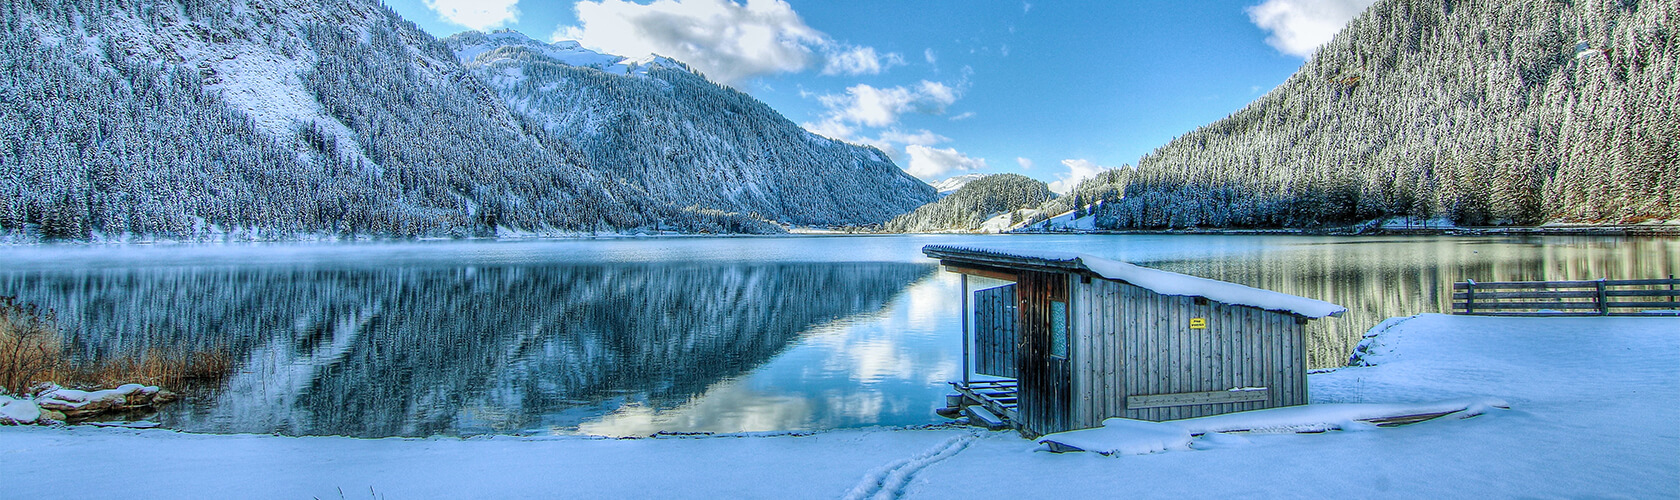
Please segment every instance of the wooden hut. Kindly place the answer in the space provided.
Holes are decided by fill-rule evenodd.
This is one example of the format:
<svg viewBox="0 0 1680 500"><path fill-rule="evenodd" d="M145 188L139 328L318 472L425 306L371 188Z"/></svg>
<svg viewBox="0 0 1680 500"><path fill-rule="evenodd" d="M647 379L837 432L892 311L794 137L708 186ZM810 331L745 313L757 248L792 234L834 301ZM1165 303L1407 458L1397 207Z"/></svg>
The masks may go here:
<svg viewBox="0 0 1680 500"><path fill-rule="evenodd" d="M1103 419L1113 417L1160 421L1307 403L1304 327L1308 320L1341 314L1345 309L1331 303L1235 284L1162 271L1082 254L1006 251L927 245L923 254L939 260L946 270L963 275L963 377L951 402L976 420L998 420L1030 436L1100 426ZM970 291L970 275L998 285Z"/></svg>

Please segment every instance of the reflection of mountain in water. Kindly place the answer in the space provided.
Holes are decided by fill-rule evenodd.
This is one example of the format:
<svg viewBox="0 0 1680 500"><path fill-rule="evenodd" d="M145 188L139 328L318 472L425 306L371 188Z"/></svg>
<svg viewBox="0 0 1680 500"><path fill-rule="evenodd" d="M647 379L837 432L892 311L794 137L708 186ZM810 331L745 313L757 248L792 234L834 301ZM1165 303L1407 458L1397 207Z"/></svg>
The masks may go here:
<svg viewBox="0 0 1680 500"><path fill-rule="evenodd" d="M1468 244L1448 238L1400 238L1389 241L1359 239L1285 247L1240 258L1153 262L1147 266L1329 301L1349 308L1343 316L1309 323L1308 362L1313 369L1343 366L1363 333L1388 317L1451 311L1451 283L1467 280L1496 281L1658 278L1675 274L1680 257L1674 254L1672 241L1592 237L1544 239L1485 240L1485 244Z"/></svg>
<svg viewBox="0 0 1680 500"><path fill-rule="evenodd" d="M682 404L716 382L739 376L773 357L814 325L880 309L896 294L934 269L918 264L781 264L524 266L456 268L333 269L329 270L177 268L0 275L1 291L57 309L79 350L89 357L158 346L227 348L245 363L212 398L164 416L172 427L192 430L374 436L504 432L541 426L569 427L629 402L665 409Z"/></svg>

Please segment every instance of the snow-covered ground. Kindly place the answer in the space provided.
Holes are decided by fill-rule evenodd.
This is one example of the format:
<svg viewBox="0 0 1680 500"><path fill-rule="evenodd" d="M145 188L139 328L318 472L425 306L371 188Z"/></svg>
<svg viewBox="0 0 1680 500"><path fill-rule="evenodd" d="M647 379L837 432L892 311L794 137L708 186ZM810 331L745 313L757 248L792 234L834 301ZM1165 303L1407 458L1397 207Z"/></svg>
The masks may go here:
<svg viewBox="0 0 1680 500"><path fill-rule="evenodd" d="M986 177L989 174L971 173L951 177L931 184L931 185L941 197L951 194L960 189L964 186L976 180Z"/></svg>
<svg viewBox="0 0 1680 500"><path fill-rule="evenodd" d="M1071 210L1051 217L1038 223L1026 226L1022 229L1028 230L1047 231L1093 231L1097 230L1094 214L1075 218L1076 212ZM1100 206L1099 204L1093 206Z"/></svg>
<svg viewBox="0 0 1680 500"><path fill-rule="evenodd" d="M1459 227L1448 218L1442 217L1429 218L1391 217L1381 221L1379 228L1389 230L1407 230L1418 229L1431 230L1454 229Z"/></svg>
<svg viewBox="0 0 1680 500"><path fill-rule="evenodd" d="M1012 433L949 428L925 430L868 429L774 436L680 437L628 440L573 438L402 439L305 438L191 435L156 429L0 427L0 459L7 474L0 484L0 498L71 494L81 498L190 497L301 498L609 497L860 498L1181 497L1597 497L1672 498L1680 495L1680 371L1680 318L1485 318L1428 314L1382 325L1385 329L1366 343L1364 365L1309 376L1314 403L1415 403L1495 397L1511 406L1466 419L1448 417L1403 427L1343 426L1348 430L1311 434L1206 434L1170 451L1141 455L1054 454Z"/></svg>

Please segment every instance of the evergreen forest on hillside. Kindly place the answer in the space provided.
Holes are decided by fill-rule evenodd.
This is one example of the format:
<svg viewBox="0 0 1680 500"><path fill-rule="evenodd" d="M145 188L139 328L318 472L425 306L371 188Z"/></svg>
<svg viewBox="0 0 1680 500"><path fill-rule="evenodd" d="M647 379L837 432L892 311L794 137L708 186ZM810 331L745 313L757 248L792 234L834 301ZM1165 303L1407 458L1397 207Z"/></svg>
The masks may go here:
<svg viewBox="0 0 1680 500"><path fill-rule="evenodd" d="M888 221L883 227L886 231L899 232L921 232L945 230L970 230L979 228L988 219L999 214L1039 206L1055 197L1044 182L1018 174L997 174L985 176L969 182L956 191L937 201L923 206L911 212Z"/></svg>
<svg viewBox="0 0 1680 500"><path fill-rule="evenodd" d="M1553 222L1620 224L1680 219L1680 36L1674 29L1680 5L1669 1L1432 0L1382 0L1358 17L1286 82L1239 112L1179 137L1141 159L1122 190L1114 191L1098 210L1097 225L1108 228L1311 227L1348 224L1386 217L1447 218L1461 225L1529 225Z"/></svg>

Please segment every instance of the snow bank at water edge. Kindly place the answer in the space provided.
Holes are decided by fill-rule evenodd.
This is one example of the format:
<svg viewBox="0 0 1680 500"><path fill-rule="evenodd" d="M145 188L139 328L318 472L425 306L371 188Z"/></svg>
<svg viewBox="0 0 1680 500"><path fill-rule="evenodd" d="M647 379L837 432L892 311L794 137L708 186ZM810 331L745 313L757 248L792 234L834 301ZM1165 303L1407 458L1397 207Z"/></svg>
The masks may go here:
<svg viewBox="0 0 1680 500"><path fill-rule="evenodd" d="M1314 433L1338 430L1366 430L1385 425L1399 425L1449 415L1465 418L1482 415L1495 408L1508 409L1510 405L1499 398L1465 398L1422 404L1379 404L1335 403L1273 408L1162 422L1153 422L1122 418L1105 419L1102 427L1048 434L1037 441L1050 446L1051 451L1090 451L1105 455L1120 454L1132 455L1192 449L1192 437L1221 433Z"/></svg>

